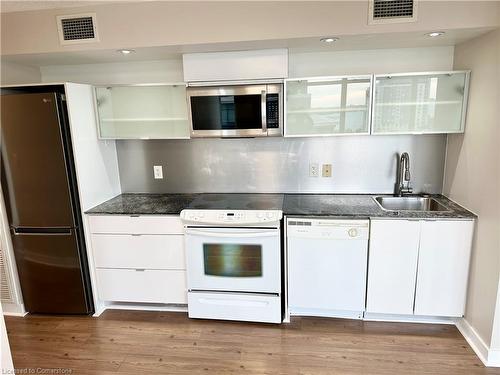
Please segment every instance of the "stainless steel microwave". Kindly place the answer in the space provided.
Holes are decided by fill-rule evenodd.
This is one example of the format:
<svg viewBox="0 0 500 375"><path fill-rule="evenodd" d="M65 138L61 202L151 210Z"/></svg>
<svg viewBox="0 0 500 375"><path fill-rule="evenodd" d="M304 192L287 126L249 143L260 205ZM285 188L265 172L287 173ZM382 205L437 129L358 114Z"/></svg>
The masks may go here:
<svg viewBox="0 0 500 375"><path fill-rule="evenodd" d="M283 113L283 83L260 83L258 84L239 84L223 86L195 86L187 88L187 96L191 129L191 137L247 137L278 136L282 135Z"/></svg>

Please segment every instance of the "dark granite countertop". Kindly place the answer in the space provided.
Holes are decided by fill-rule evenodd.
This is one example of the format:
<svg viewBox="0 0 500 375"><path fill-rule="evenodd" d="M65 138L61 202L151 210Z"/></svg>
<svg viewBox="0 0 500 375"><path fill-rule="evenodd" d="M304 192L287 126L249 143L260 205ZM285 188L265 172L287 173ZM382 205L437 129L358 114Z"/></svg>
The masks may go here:
<svg viewBox="0 0 500 375"><path fill-rule="evenodd" d="M474 214L442 195L431 196L448 209L448 211L390 211L384 210L372 199L376 196L392 196L381 194L358 195L306 194L286 194L285 198L283 211L285 215L308 216L328 216L358 218L427 218L452 218L456 219L469 218L476 218Z"/></svg>
<svg viewBox="0 0 500 375"><path fill-rule="evenodd" d="M126 193L117 196L85 212L88 214L105 214L128 215L136 215L151 214L155 215L168 214L178 214L192 202L196 198L196 194L157 194L135 193Z"/></svg>
<svg viewBox="0 0 500 375"><path fill-rule="evenodd" d="M125 193L103 203L87 211L86 214L120 214L124 215L143 214L178 214L184 209L209 209L260 210L282 210L284 198L284 194L248 194L230 193L220 194L216 193L194 194L154 194L132 193Z"/></svg>
<svg viewBox="0 0 500 375"><path fill-rule="evenodd" d="M87 214L100 215L104 214L133 215L145 215L149 214L164 215L168 214L177 215L184 209L218 209L283 210L284 215L347 217L352 218L434 218L452 218L456 219L469 218L476 218L474 214L442 195L434 195L433 197L450 211L434 211L430 212L418 211L387 211L380 208L373 198L377 195L333 194L242 194L236 193L172 194L156 194L126 193L111 199L87 211Z"/></svg>

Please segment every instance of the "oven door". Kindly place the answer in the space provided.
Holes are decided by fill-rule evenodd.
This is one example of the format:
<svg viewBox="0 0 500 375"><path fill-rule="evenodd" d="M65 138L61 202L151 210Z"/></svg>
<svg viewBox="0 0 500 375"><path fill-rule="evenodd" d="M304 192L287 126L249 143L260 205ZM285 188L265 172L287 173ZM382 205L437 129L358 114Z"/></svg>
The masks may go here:
<svg viewBox="0 0 500 375"><path fill-rule="evenodd" d="M253 85L209 87L189 87L187 93L192 137L254 137L272 135L279 135L280 130L279 121L281 117L278 112L280 95L280 85L253 84ZM267 116L268 108L270 117Z"/></svg>
<svg viewBox="0 0 500 375"><path fill-rule="evenodd" d="M188 290L269 293L280 293L281 289L280 237L279 229L273 228L208 228L192 227L185 230Z"/></svg>

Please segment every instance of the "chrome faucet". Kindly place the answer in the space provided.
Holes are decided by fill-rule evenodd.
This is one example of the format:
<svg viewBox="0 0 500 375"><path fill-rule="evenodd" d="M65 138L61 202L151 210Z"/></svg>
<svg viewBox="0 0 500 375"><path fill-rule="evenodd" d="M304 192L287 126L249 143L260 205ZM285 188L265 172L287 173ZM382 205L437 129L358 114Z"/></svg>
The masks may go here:
<svg viewBox="0 0 500 375"><path fill-rule="evenodd" d="M405 152L401 154L398 166L398 175L396 184L396 188L395 195L400 197L406 194L412 194L413 190L410 184L410 162L409 153ZM406 181L406 186L405 184Z"/></svg>

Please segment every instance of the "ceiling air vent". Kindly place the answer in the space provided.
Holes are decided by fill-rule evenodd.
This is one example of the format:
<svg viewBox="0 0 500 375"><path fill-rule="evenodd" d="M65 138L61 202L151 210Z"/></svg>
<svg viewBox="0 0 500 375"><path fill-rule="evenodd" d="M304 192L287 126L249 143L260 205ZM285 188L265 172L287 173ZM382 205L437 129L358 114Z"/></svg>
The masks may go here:
<svg viewBox="0 0 500 375"><path fill-rule="evenodd" d="M89 13L85 14L57 16L57 21L60 41L61 45L76 44L92 42L97 42L99 41L97 33L96 14L94 13Z"/></svg>
<svg viewBox="0 0 500 375"><path fill-rule="evenodd" d="M398 23L413 22L417 20L417 0L369 0L368 24Z"/></svg>

